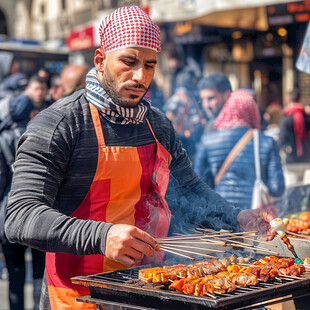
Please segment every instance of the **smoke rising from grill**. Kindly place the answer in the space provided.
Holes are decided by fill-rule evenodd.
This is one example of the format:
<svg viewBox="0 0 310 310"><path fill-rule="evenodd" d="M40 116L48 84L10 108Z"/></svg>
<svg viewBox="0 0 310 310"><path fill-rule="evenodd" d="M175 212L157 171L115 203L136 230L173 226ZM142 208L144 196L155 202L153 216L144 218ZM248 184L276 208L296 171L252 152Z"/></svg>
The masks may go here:
<svg viewBox="0 0 310 310"><path fill-rule="evenodd" d="M203 189L198 187L193 190L189 189L185 198L184 189L181 191L179 184L173 177L171 177L166 195L166 199L172 214L169 235L176 233L188 234L192 232L192 230L198 227L211 228L215 230L220 230L222 229L235 231L239 230L239 225L237 221L237 215L239 211L233 208L228 208L224 205L225 201L218 195L214 192L209 193L213 196L208 199L207 195L201 195Z"/></svg>
<svg viewBox="0 0 310 310"><path fill-rule="evenodd" d="M275 206L278 212L278 217L283 218L283 217L287 217L289 214L298 213L301 211L306 211L310 209L310 185L305 185L303 186L299 186L295 187L287 188L281 200L276 202L275 201Z"/></svg>

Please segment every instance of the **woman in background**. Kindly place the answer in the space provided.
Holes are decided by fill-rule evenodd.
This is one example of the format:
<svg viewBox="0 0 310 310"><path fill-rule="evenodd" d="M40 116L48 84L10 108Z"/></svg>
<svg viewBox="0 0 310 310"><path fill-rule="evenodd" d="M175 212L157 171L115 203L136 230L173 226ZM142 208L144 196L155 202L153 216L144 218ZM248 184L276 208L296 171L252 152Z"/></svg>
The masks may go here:
<svg viewBox="0 0 310 310"><path fill-rule="evenodd" d="M225 159L236 144L250 128L260 129L260 124L258 107L253 97L248 91L240 89L231 94L214 123L214 131L206 133L203 136L197 152L194 167L196 174L219 193L224 198L240 209L247 209L251 208L252 195L254 183L256 177L255 168L253 139L250 140L240 152L228 168L222 177L219 183L215 184L214 180ZM261 132L259 132L259 150L262 180L268 188L272 197L280 197L283 193L285 188L281 162L277 145L275 141Z"/></svg>

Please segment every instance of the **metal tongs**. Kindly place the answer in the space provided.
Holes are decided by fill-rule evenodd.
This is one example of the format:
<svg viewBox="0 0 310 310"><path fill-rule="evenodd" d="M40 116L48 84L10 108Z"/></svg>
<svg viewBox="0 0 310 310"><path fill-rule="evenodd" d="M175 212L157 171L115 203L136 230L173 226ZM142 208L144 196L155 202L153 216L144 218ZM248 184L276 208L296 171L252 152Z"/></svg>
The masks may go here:
<svg viewBox="0 0 310 310"><path fill-rule="evenodd" d="M297 254L294 249L293 245L290 242L286 234L286 228L289 222L289 219L285 218L283 219L279 218L275 218L270 222L271 228L272 226L280 237L283 242L287 245L287 247L291 252L294 256L295 258L299 258Z"/></svg>

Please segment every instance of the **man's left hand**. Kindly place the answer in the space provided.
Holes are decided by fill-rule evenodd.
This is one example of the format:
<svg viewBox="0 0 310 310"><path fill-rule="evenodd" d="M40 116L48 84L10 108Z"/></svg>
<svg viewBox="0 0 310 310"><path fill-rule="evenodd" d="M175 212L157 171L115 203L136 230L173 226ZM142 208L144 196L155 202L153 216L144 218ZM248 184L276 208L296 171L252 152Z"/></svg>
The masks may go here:
<svg viewBox="0 0 310 310"><path fill-rule="evenodd" d="M274 237L277 233L276 232L270 225L270 221L274 219L274 217L270 214L264 211L260 210L256 210L246 209L248 210L243 210L238 214L237 218L240 225L241 230L244 231L259 231L260 234L267 234L266 241L270 241L274 239Z"/></svg>

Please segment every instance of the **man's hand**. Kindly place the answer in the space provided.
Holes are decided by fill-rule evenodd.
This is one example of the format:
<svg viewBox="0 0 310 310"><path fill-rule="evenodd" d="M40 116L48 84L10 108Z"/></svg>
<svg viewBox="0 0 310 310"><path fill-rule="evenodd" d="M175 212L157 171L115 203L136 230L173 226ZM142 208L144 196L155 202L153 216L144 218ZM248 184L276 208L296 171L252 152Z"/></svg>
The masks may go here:
<svg viewBox="0 0 310 310"><path fill-rule="evenodd" d="M109 230L107 235L106 244L105 256L110 259L120 263L128 267L132 267L136 265L136 262L142 260L145 255L151 257L154 255L154 248L156 244L155 240L148 234L144 232L138 228L130 225L120 224L114 224Z"/></svg>
<svg viewBox="0 0 310 310"><path fill-rule="evenodd" d="M261 234L273 235L272 236L266 236L266 241L270 241L274 239L274 237L277 233L276 232L270 225L270 221L274 219L274 217L270 214L264 211L247 209L248 210L244 210L239 213L237 218L240 225L241 230L244 231L253 231L257 230Z"/></svg>

